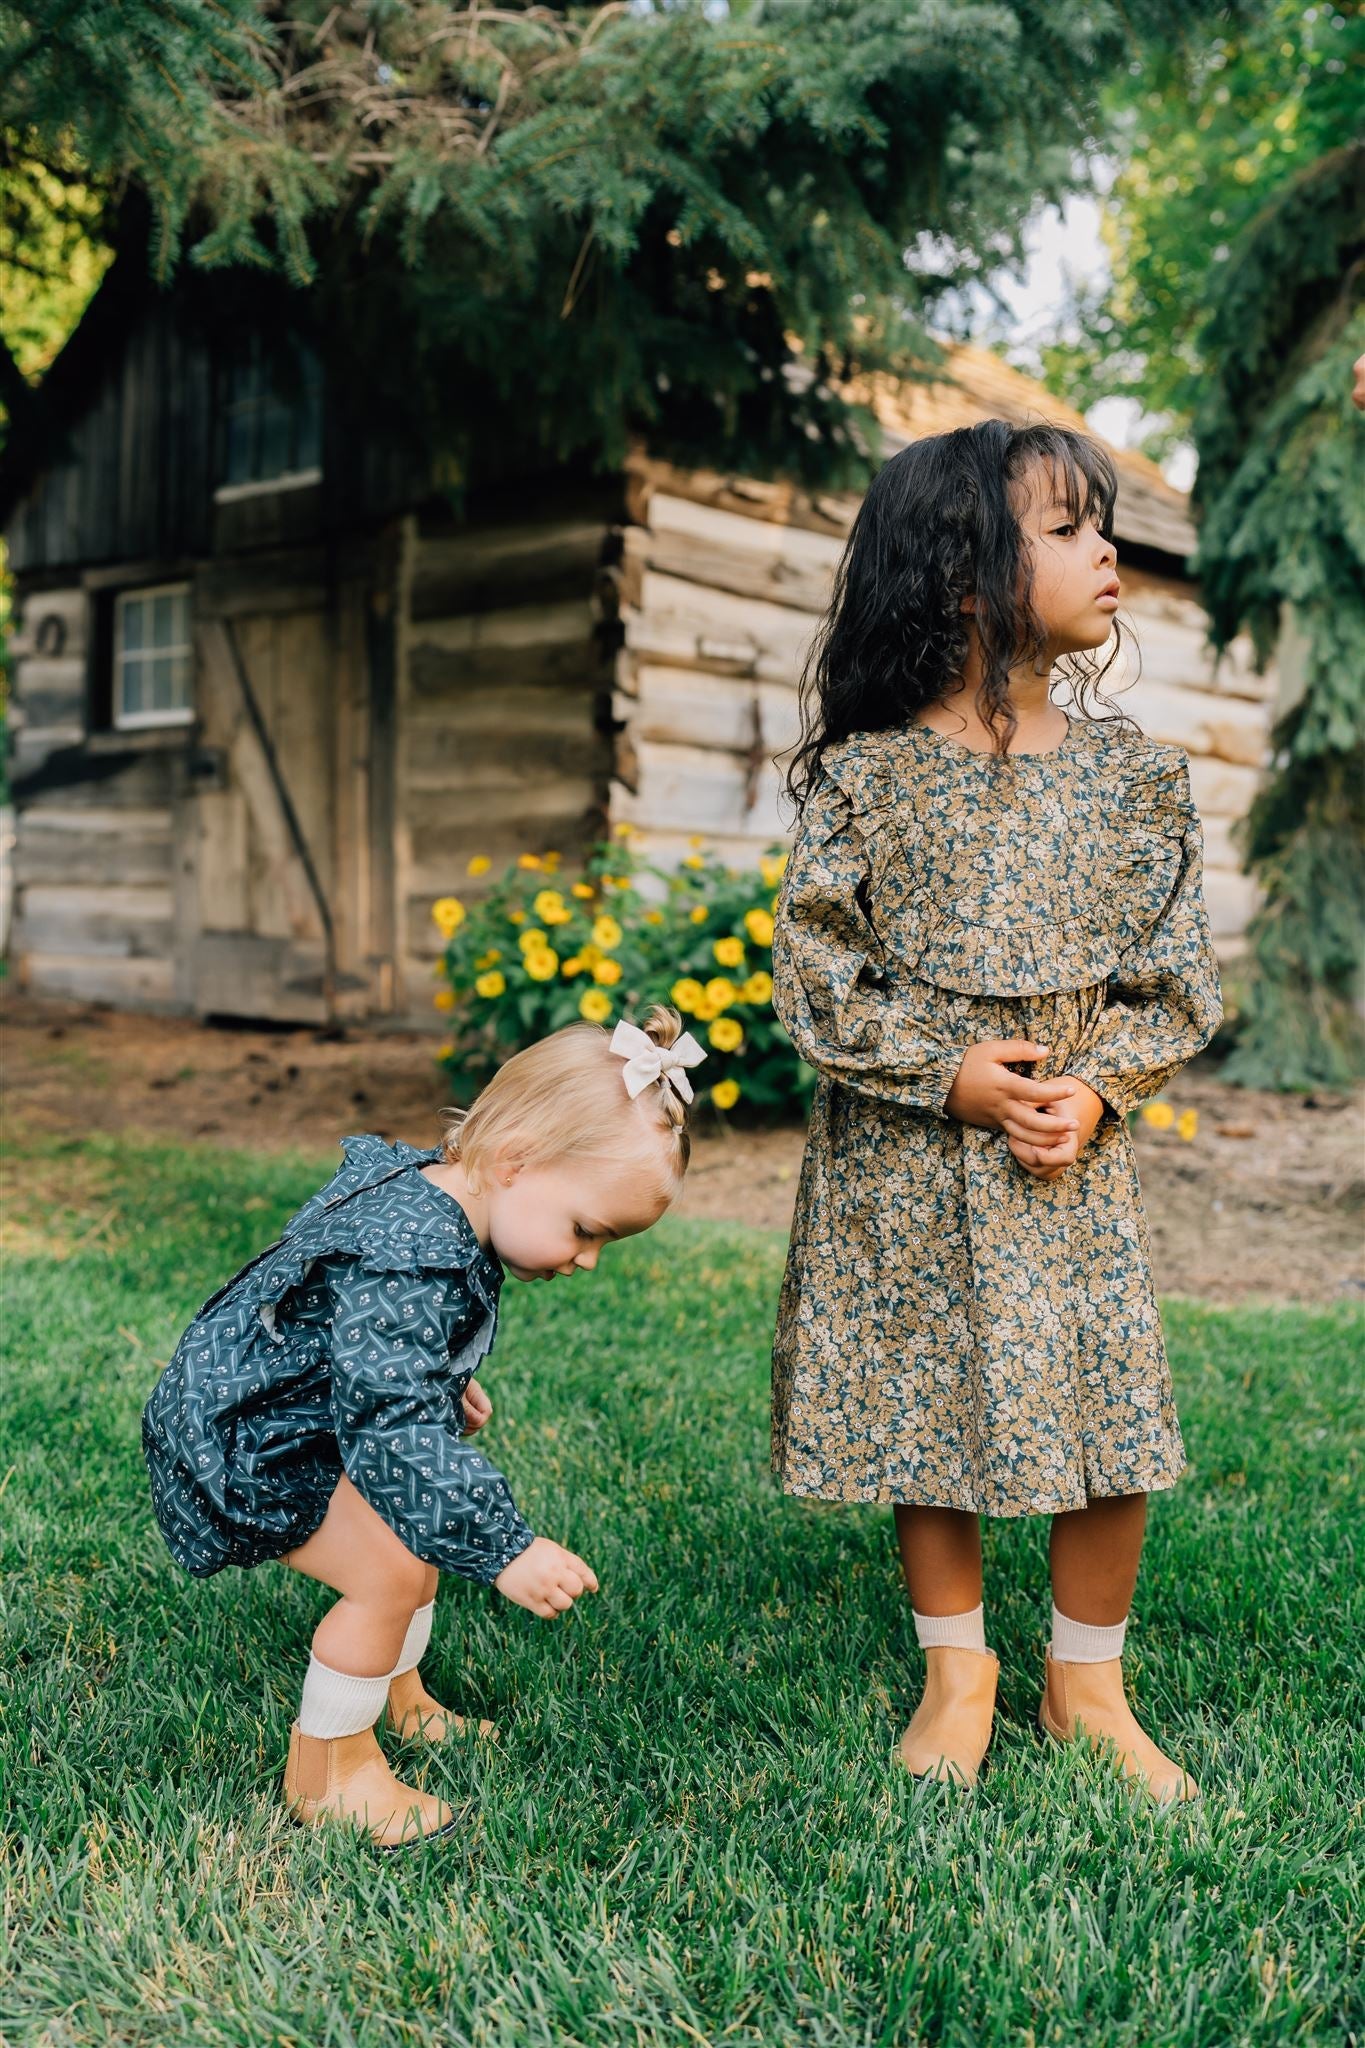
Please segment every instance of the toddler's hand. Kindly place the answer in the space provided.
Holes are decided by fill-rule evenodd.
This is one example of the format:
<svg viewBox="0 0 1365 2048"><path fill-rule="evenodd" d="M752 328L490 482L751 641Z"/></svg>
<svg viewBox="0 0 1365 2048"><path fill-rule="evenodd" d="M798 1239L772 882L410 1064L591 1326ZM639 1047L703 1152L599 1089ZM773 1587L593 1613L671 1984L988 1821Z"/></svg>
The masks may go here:
<svg viewBox="0 0 1365 2048"><path fill-rule="evenodd" d="M1104 1100L1085 1083L1073 1077L1067 1077L1074 1091L1067 1108L1074 1113L1075 1128L1063 1131L1058 1137L1044 1135L1040 1142L1036 1125L1029 1131L1012 1118L1003 1123L1009 1151L1032 1176L1045 1180L1055 1179L1073 1164L1090 1141L1104 1111ZM1054 1126L1060 1120L1049 1117Z"/></svg>
<svg viewBox="0 0 1365 2048"><path fill-rule="evenodd" d="M1063 1128L1076 1128L1076 1117L1069 1099L1080 1084L1068 1076L1040 1082L1014 1072L1008 1062L1031 1061L1045 1057L1049 1048L1030 1041L982 1041L967 1049L944 1106L950 1116L979 1127L1002 1130L1027 1142L1036 1132L1038 1142L1056 1142L1059 1122Z"/></svg>
<svg viewBox="0 0 1365 2048"><path fill-rule="evenodd" d="M467 1436L474 1434L490 1420L492 1412L492 1404L488 1395L477 1380L471 1380L465 1389L462 1398L465 1423L463 1434Z"/></svg>
<svg viewBox="0 0 1365 2048"><path fill-rule="evenodd" d="M495 1578L494 1585L505 1597L548 1620L568 1611L585 1591L598 1591L598 1579L582 1559L551 1540L538 1537Z"/></svg>

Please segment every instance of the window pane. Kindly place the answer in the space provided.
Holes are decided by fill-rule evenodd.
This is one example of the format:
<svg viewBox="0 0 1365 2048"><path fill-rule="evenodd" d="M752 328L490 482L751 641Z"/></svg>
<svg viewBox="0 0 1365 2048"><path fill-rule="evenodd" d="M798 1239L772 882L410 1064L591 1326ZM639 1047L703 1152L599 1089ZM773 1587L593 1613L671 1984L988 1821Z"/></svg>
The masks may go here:
<svg viewBox="0 0 1365 2048"><path fill-rule="evenodd" d="M259 478L266 479L283 474L290 466L290 415L288 409L278 401L272 399L263 407L262 426L262 439L258 472Z"/></svg>
<svg viewBox="0 0 1365 2048"><path fill-rule="evenodd" d="M170 657L160 657L151 662L151 683L150 698L146 708L151 711L164 712L172 708L173 681L172 677L173 663Z"/></svg>
<svg viewBox="0 0 1365 2048"><path fill-rule="evenodd" d="M171 635L171 644L180 647L187 646L190 638L189 623L189 593L186 588L171 593L172 616Z"/></svg>
<svg viewBox="0 0 1365 2048"><path fill-rule="evenodd" d="M129 598L124 601L121 608L122 630L122 647L124 651L133 652L140 650L143 644L143 605L139 599Z"/></svg>
<svg viewBox="0 0 1365 2048"><path fill-rule="evenodd" d="M191 664L188 654L171 658L172 681L171 688L171 707L175 709L188 709L192 707L191 686Z"/></svg>
<svg viewBox="0 0 1365 2048"><path fill-rule="evenodd" d="M164 648L173 644L172 625L172 598L166 594L158 594L153 601L153 625L150 643L154 648Z"/></svg>
<svg viewBox="0 0 1365 2048"><path fill-rule="evenodd" d="M147 664L140 660L130 660L121 665L121 713L126 716L139 713L148 708L144 700L144 683Z"/></svg>

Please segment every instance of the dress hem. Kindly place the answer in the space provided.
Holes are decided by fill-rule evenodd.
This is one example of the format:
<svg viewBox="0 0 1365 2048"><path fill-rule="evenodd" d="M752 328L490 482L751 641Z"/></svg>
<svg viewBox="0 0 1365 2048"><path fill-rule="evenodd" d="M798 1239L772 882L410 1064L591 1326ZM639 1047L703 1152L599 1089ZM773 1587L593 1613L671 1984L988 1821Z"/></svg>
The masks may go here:
<svg viewBox="0 0 1365 2048"><path fill-rule="evenodd" d="M900 1492L848 1495L795 1484L776 1473L783 1496L843 1506L922 1506L946 1508L1003 1520L1071 1512L1084 1509L1095 1500L1161 1492L1173 1489L1188 1469L1187 1461L1173 1473L1166 1469L1121 1489L1105 1487L1086 1492L1083 1497L1052 1502L990 1506L975 1500L911 1497Z"/></svg>

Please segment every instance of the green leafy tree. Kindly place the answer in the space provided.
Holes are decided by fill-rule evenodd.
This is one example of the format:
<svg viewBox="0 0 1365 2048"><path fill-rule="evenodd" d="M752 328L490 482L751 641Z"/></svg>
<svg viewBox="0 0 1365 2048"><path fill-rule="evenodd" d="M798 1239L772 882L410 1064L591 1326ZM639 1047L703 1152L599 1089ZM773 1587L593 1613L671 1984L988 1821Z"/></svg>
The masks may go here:
<svg viewBox="0 0 1365 2048"><path fill-rule="evenodd" d="M840 484L867 474L871 422L837 398L833 382L855 366L910 370L934 355L923 324L939 295L986 273L1017 249L1018 225L1038 197L1060 197L1098 136L1100 81L1191 21L1227 13L1203 0L1138 0L1086 9L1058 0L738 0L729 6L481 7L430 0L252 5L249 0L32 0L20 8L0 4L0 115L11 142L5 171L74 160L115 217L123 191L142 200L152 267L274 271L311 293L322 333L339 341L332 367L397 432L404 423L452 484L542 458L616 463L637 428L663 453ZM4 355L0 373L17 432L42 404Z"/></svg>

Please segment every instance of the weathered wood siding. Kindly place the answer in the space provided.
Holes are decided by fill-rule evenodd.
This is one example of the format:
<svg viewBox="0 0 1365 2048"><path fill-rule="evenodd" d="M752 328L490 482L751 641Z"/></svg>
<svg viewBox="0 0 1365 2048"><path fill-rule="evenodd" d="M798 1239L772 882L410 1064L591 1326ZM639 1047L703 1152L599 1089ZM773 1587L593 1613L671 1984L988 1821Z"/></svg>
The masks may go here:
<svg viewBox="0 0 1365 2048"><path fill-rule="evenodd" d="M806 497L783 485L674 469L637 453L630 466L630 523L623 530L619 581L624 640L617 657L614 704L618 727L610 820L637 826L641 850L664 865L681 860L698 834L736 865L754 865L766 845L791 838L791 812L780 793L783 759L799 736L797 684L858 500ZM1207 896L1220 953L1235 954L1256 901L1255 884L1242 873L1232 827L1246 813L1266 760L1276 678L1254 674L1246 646L1240 643L1217 665L1207 650L1204 614L1189 579L1123 565L1126 612L1142 652L1141 674L1135 681L1122 663L1105 681L1106 695L1130 682L1123 704L1153 738L1183 745L1190 753L1192 786L1206 829Z"/></svg>
<svg viewBox="0 0 1365 2048"><path fill-rule="evenodd" d="M395 834L404 1010L415 1021L428 1022L439 936L430 916L432 901L445 894L476 895L482 885L466 878L471 857L488 856L495 875L522 852L559 851L569 865L604 831L610 762L609 712L612 664L604 643L601 564L610 522L586 497L582 511L533 521L475 523L455 531L413 517L408 524L400 652Z"/></svg>

